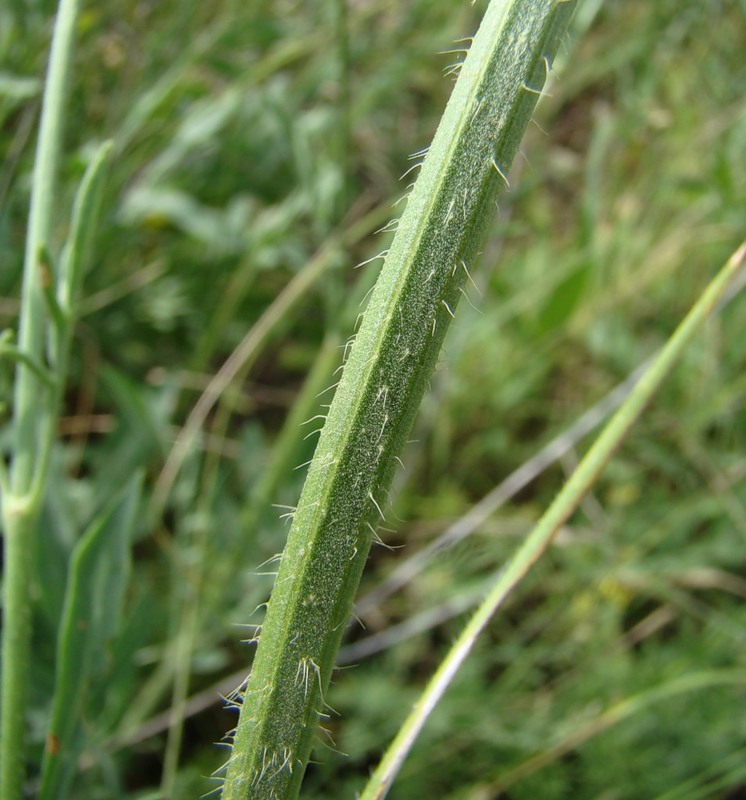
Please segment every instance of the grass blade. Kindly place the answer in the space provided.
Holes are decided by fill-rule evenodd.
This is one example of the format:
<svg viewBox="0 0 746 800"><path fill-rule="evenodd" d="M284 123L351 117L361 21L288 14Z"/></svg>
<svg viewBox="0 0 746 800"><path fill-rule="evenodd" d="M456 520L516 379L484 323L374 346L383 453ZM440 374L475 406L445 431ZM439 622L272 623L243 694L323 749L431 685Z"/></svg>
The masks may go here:
<svg viewBox="0 0 746 800"><path fill-rule="evenodd" d="M385 796L395 776L430 714L465 660L476 640L498 608L544 552L561 526L576 509L644 408L673 367L685 348L724 295L730 282L746 261L746 242L744 242L709 285L622 405L606 426L561 491L515 554L488 595L467 625L431 679L413 710L395 738L361 796L361 800L378 800Z"/></svg>

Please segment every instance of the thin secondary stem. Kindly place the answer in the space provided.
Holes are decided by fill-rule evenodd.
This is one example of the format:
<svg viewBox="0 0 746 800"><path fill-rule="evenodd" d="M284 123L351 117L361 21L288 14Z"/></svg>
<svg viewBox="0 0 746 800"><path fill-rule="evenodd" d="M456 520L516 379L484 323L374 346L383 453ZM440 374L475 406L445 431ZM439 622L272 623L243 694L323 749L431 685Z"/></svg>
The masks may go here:
<svg viewBox="0 0 746 800"><path fill-rule="evenodd" d="M644 408L668 374L691 339L718 304L729 284L746 260L746 241L732 256L703 293L626 400L606 426L568 481L503 571L489 594L467 625L431 679L413 710L402 726L361 796L361 800L381 800L387 793L398 771L429 716L465 660L476 640L499 607L545 551L556 533L576 509Z"/></svg>
<svg viewBox="0 0 746 800"><path fill-rule="evenodd" d="M25 766L25 715L32 621L29 590L33 577L33 557L39 514L46 486L49 461L69 355L72 326L72 301L98 206L103 170L110 145L103 144L87 169L75 203L71 229L61 261L55 267L49 254L54 200L69 74L79 1L61 0L55 24L45 88L33 180L20 312L20 329L13 414L13 455L8 480L3 482L3 518L5 538L5 566L2 695L2 718L0 725L0 796L5 800L22 797Z"/></svg>
<svg viewBox="0 0 746 800"><path fill-rule="evenodd" d="M25 717L30 639L29 585L31 581L33 541L41 500L42 481L38 479L38 457L42 448L39 421L48 417L55 394L43 386L34 371L21 361L17 365L14 398L13 434L14 455L9 477L10 494L3 497L3 514L5 551L4 614L2 638L3 665L0 692L0 796L5 800L15 800L22 795L25 755ZM35 363L43 363L46 324L40 256L49 243L64 114L64 108L79 0L61 0L55 24L42 108L32 187L30 213L25 253L19 331L19 350Z"/></svg>
<svg viewBox="0 0 746 800"><path fill-rule="evenodd" d="M383 601L408 584L421 572L435 556L453 547L475 532L500 508L554 463L569 452L624 401L649 366L650 360L646 360L597 403L584 412L573 424L550 441L536 454L511 473L432 542L400 563L382 584L356 602L356 614L364 616L380 606Z"/></svg>

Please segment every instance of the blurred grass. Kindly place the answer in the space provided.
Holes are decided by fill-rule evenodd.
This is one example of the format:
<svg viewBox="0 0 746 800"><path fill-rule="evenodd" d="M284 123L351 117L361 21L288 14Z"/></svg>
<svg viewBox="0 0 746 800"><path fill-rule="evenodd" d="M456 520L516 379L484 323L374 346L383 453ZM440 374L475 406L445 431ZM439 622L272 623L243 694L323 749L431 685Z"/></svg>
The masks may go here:
<svg viewBox="0 0 746 800"><path fill-rule="evenodd" d="M73 371L45 514L30 716L36 756L41 752L54 678L54 645L68 562L76 541L138 468L146 469L148 495L198 394L277 295L333 237L340 237L369 209L386 208L402 194L409 154L428 144L451 85L442 75L453 39L473 33L482 8L464 3L347 3L348 42L340 42L337 2L151 3L127 1L83 9L57 226L61 240L67 207L93 144L113 136L117 149L75 345ZM362 589L375 587L404 557L427 543L654 352L743 235L746 204L746 64L742 58L746 5L742 0L621 3L610 0L568 47L568 62L539 113L518 161L511 194L502 203L470 297L478 312L463 303L405 463L387 543L407 550L374 549ZM394 797L496 798L512 774L508 797L736 797L744 788L743 684L697 684L696 676L746 667L746 511L742 355L746 308L736 299L695 344L550 554L494 624L437 712L392 792ZM285 530L277 509L251 504L284 422L325 338L354 310L355 282L377 268L351 269L385 247L385 234L339 246L307 299L266 342L251 370L224 395L233 412L223 432L214 414L180 471L163 515L138 519L124 630L111 647L108 672L85 697L85 753L74 796L93 799L158 797L166 735L148 720L249 663L252 629L272 581L257 567L281 549ZM337 750L321 746L307 780L307 796L349 796L358 788L460 623L443 622L338 674L329 701L341 714L328 722ZM0 325L14 325L38 100L53 4L0 8L0 260ZM350 630L352 643L469 592L501 564L563 480L552 467L462 543ZM168 796L191 797L206 791L223 754L213 745L234 722L216 703L187 721ZM283 453L273 503L293 505L315 440L304 427ZM565 753L560 746L615 706L690 678L695 688L649 703ZM349 109L344 104L345 48L349 48ZM558 753L532 772L531 759L554 748ZM177 654L191 651L185 676ZM349 158L340 138L349 123Z"/></svg>

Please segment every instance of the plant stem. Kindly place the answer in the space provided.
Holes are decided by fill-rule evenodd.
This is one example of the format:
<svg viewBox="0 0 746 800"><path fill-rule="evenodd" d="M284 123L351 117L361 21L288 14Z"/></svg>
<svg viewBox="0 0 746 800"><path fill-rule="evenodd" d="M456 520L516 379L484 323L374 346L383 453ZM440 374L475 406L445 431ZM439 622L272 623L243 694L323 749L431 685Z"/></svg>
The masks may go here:
<svg viewBox="0 0 746 800"><path fill-rule="evenodd" d="M320 719L324 714L324 697L346 622L400 452L406 440L481 239L536 102L575 3L552 0L493 0L463 64L454 68L460 75L408 203L345 367L304 486L265 619L251 675L241 702L240 718L224 786L223 800L296 797Z"/></svg>
<svg viewBox="0 0 746 800"><path fill-rule="evenodd" d="M2 644L3 664L0 693L0 796L5 800L16 800L22 796L25 755L25 719L31 626L29 587L32 576L32 554L43 485L38 474L38 461L43 449L40 430L48 427L41 423L49 416L55 393L44 387L36 373L20 360L16 372L13 417L13 460L9 478L8 492L3 498L5 565ZM55 24L43 101L32 187L30 213L25 253L20 319L19 350L35 363L44 363L46 312L43 295L40 257L49 242L66 93L79 0L61 0Z"/></svg>
<svg viewBox="0 0 746 800"><path fill-rule="evenodd" d="M3 501L5 579L4 583L2 644L3 648L2 693L2 739L0 743L0 797L15 800L21 798L25 771L25 696L28 673L31 614L28 593L28 580L31 570L31 550L29 545L36 522L36 514L32 514L28 504L6 496Z"/></svg>

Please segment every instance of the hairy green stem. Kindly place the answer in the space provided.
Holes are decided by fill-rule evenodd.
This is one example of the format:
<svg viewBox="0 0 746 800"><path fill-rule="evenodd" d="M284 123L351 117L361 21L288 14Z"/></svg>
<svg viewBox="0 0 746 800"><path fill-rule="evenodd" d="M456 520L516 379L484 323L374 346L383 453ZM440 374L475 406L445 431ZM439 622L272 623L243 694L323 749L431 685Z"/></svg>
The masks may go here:
<svg viewBox="0 0 746 800"><path fill-rule="evenodd" d="M297 795L320 718L325 715L324 695L375 529L383 516L388 488L445 335L489 219L539 95L575 3L555 0L493 0L464 62L453 69L460 74L398 228L352 348L320 438L297 509L261 634L252 672L240 700L240 716L223 790L225 800L252 798L289 798Z"/></svg>

